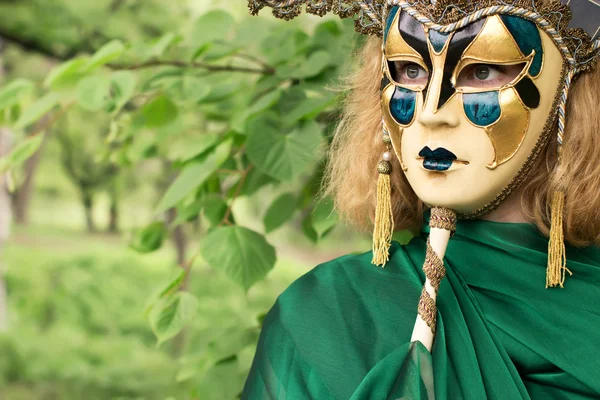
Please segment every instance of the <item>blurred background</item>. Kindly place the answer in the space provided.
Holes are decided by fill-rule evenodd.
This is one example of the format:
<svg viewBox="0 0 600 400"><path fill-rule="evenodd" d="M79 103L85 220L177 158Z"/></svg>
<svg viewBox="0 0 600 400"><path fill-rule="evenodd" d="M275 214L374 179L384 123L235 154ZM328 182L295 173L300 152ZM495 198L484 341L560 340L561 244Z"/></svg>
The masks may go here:
<svg viewBox="0 0 600 400"><path fill-rule="evenodd" d="M353 32L353 21L303 16L289 23L274 19L266 9L259 17L249 17L245 1L179 0L1 0L0 5L0 171L3 175L0 193L0 399L236 399L240 394L253 357L262 319L284 288L315 265L343 254L370 250L369 237L340 224L328 200L317 198L326 148L339 115L344 92L340 90L340 77L351 69L350 56L363 39Z"/></svg>

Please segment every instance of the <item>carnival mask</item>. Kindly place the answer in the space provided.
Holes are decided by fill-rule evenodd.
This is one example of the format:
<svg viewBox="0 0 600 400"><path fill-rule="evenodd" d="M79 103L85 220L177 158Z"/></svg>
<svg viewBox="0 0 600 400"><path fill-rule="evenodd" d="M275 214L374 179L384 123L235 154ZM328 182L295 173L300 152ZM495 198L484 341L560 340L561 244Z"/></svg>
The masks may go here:
<svg viewBox="0 0 600 400"><path fill-rule="evenodd" d="M396 5L390 10L384 32L384 76L382 88L382 101L384 124L407 179L419 198L428 205L451 208L464 215L478 216L488 211L503 199L519 184L546 143L556 115L556 105L564 74L563 58L560 51L549 36L532 22L517 16L507 15L494 15L476 21L448 34L430 30Z"/></svg>

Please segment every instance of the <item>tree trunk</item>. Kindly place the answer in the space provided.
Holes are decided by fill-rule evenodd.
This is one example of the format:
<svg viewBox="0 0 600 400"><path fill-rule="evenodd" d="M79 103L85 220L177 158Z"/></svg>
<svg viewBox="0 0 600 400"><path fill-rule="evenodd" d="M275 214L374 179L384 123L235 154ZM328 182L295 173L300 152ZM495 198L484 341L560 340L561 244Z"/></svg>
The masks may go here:
<svg viewBox="0 0 600 400"><path fill-rule="evenodd" d="M89 192L85 191L82 195L82 200L84 208L86 223L87 229L89 233L94 233L97 231L93 216L93 195Z"/></svg>
<svg viewBox="0 0 600 400"><path fill-rule="evenodd" d="M12 205L14 214L15 223L22 225L26 225L29 221L28 216L29 205L34 187L34 178L36 173L43 153L46 147L48 140L48 134L40 133L44 134L43 141L39 149L24 163L24 173L25 177L23 181L12 195L13 203ZM47 123L51 115L47 114L38 121L37 126L41 126Z"/></svg>
<svg viewBox="0 0 600 400"><path fill-rule="evenodd" d="M173 231L172 237L173 243L176 249L177 265L183 267L187 261L187 245L188 243L186 234L184 229L182 225L178 225ZM175 208L171 208L167 213L167 220L169 224L175 219L177 214Z"/></svg>
<svg viewBox="0 0 600 400"><path fill-rule="evenodd" d="M8 239L10 234L11 216L11 199L6 184L4 176L0 176L0 249L3 249L5 244ZM0 261L0 332L8 330L8 297L4 278L5 266L2 258ZM8 154L12 146L12 132L6 128L0 128L0 156Z"/></svg>
<svg viewBox="0 0 600 400"><path fill-rule="evenodd" d="M118 227L119 213L119 206L117 197L111 195L111 202L109 212L109 220L108 233L118 233L119 229Z"/></svg>
<svg viewBox="0 0 600 400"><path fill-rule="evenodd" d="M187 257L187 245L188 243L186 234L183 225L179 225L173 230L172 239L176 249L177 264L179 268L189 269ZM181 356L184 352L187 341L187 329L183 328L180 333L173 338L172 343L172 348L174 356ZM172 208L167 211L167 222L170 223L176 218L177 213L175 208ZM189 278L189 274L183 283L180 290L187 291L187 289Z"/></svg>

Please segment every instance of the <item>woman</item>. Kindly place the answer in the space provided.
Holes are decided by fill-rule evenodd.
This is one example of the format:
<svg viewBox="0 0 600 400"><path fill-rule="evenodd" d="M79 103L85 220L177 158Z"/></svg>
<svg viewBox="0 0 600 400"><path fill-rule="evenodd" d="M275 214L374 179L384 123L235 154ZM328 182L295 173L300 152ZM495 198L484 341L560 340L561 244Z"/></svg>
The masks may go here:
<svg viewBox="0 0 600 400"><path fill-rule="evenodd" d="M356 25L362 32L383 34L369 39L360 55L361 67L351 79L353 86L332 149L325 192L334 198L339 212L360 227L374 223L374 252L342 257L316 267L283 292L265 320L255 359L244 390L244 399L600 399L600 258L600 239L600 68L596 68L600 42L592 39L600 25L600 5L593 1L570 1L575 24L588 30L569 31L570 8L555 1L399 1L358 1L347 12L362 10ZM299 14L299 1L249 1L254 13L268 2L282 18ZM421 234L405 246L390 242L392 231L422 227ZM343 14L342 2L308 2L309 11L317 13L332 10Z"/></svg>

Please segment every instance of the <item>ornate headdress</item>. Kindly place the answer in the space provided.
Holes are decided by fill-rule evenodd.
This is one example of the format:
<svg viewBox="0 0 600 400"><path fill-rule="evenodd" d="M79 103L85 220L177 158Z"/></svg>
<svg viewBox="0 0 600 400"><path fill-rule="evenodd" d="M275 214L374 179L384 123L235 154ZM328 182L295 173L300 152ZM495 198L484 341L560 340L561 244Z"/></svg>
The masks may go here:
<svg viewBox="0 0 600 400"><path fill-rule="evenodd" d="M431 57L444 53L444 63L450 53L449 47L456 46L461 55L470 52L469 60L490 61L506 66L525 65L509 84L496 89L463 91L454 106L460 103L470 124L487 132L497 155L493 163L485 166L491 170L511 159L522 144L533 112L540 104L540 96L534 82L542 76L543 62L545 50L541 43L553 43L557 50L551 50L563 59L563 67L545 74L562 78L553 101L544 98L545 107L551 111L536 143L530 143L530 155L522 161L508 185L482 206L458 212L431 202L430 233L424 267L426 278L418 308L420 313L412 336L431 350L436 326L436 296L441 281L445 275L443 259L448 241L455 228L456 218L476 218L494 209L523 181L549 138L550 132L557 132L556 140L559 160L565 131L566 103L571 83L576 75L594 68L600 55L600 0L562 0L558 2L531 0L367 0L361 1L339 0L249 0L250 11L254 15L267 5L278 18L291 19L299 15L305 6L307 12L322 16L331 11L343 18L355 17L355 27L359 33L384 37L382 101L383 107L383 140L388 149L379 165L373 251L373 263L382 266L388 261L393 225L390 180L392 146L399 155L402 132L414 122L417 97L428 98L427 87L409 87L394 79L390 64L398 60L416 60L410 73L417 77L420 69L428 73L434 70ZM552 199L552 214L546 287L562 286L567 272L563 228L564 190L559 186ZM439 99L431 106L433 115L454 98L458 66L456 59L450 72L443 64L443 83L438 73ZM446 171L458 157L442 148L434 150L424 147L419 156L428 171ZM486 60L486 46L499 45L494 39L503 38L507 49L502 60ZM509 146L499 147L499 133L505 133L521 128ZM502 126L499 122L501 113L509 115ZM487 33L487 42L476 38ZM520 120L523 126L511 127ZM407 171L400 158L400 165ZM539 32L545 33L543 40Z"/></svg>

